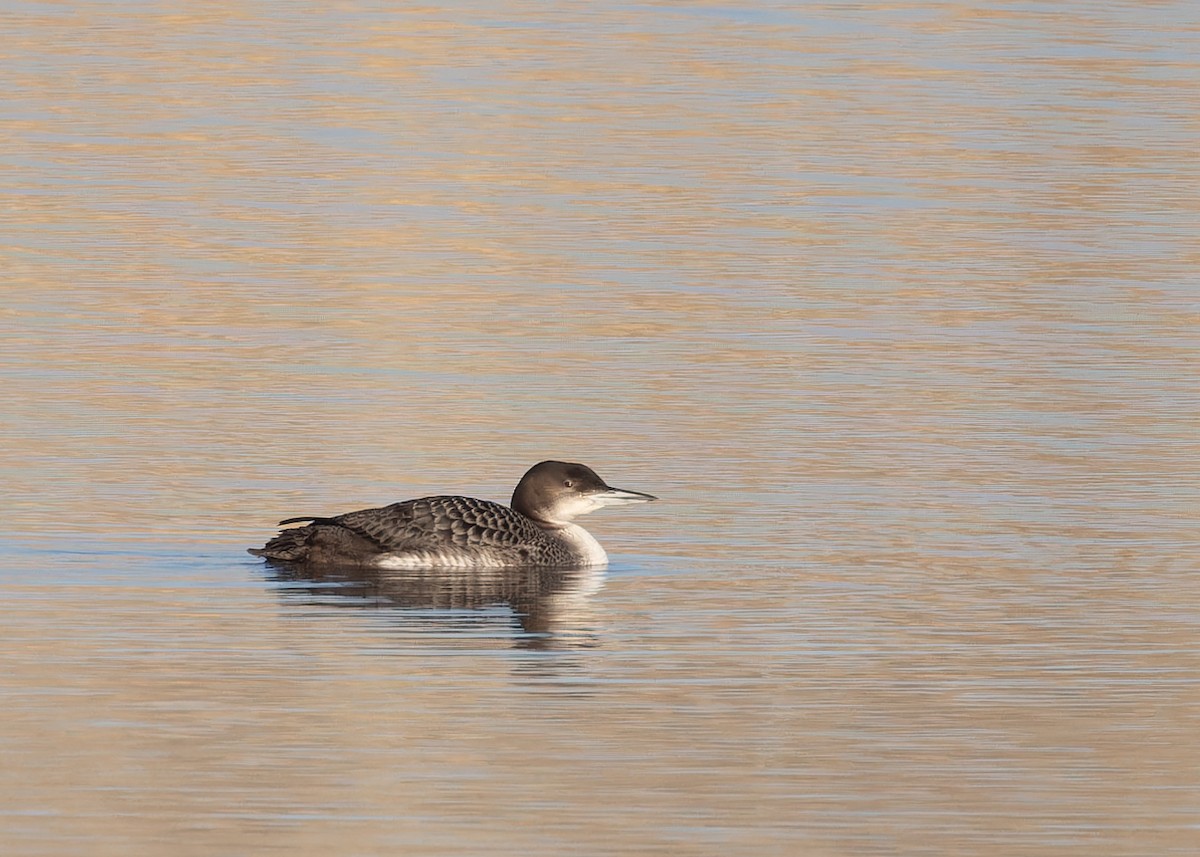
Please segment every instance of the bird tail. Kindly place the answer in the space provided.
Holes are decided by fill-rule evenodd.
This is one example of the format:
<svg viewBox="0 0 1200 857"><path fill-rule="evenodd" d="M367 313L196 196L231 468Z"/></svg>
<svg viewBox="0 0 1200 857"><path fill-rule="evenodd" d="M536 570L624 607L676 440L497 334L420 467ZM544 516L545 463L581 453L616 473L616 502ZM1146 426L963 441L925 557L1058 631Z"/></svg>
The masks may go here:
<svg viewBox="0 0 1200 857"><path fill-rule="evenodd" d="M304 561L308 557L312 537L316 529L312 526L304 526L285 530L267 542L262 549L255 548L247 549L250 554L268 559L291 562ZM281 524L297 521L318 519L298 518L281 522Z"/></svg>

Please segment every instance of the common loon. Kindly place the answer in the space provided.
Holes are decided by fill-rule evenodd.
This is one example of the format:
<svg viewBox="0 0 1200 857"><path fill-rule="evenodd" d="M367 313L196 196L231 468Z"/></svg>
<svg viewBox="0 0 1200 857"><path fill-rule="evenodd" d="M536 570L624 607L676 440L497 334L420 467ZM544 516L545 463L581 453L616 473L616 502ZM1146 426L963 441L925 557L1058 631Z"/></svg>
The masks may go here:
<svg viewBox="0 0 1200 857"><path fill-rule="evenodd" d="M307 522L304 526L284 529L261 549L248 549L251 554L275 561L313 565L349 565L389 569L544 566L577 567L605 564L608 556L598 542L572 519L605 506L644 502L658 499L648 494L612 488L587 466L557 461L544 461L528 470L515 489L510 508L494 502L459 496L432 496L330 517L295 517L282 520L279 525Z"/></svg>

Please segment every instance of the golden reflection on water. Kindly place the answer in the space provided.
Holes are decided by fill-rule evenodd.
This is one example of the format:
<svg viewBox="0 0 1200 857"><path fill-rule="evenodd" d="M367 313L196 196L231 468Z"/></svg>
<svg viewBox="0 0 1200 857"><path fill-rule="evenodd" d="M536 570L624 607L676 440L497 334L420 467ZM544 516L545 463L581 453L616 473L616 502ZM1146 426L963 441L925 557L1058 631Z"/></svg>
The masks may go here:
<svg viewBox="0 0 1200 857"><path fill-rule="evenodd" d="M449 8L242 4L30 7L7 27L0 358L5 591L0 851L25 854L342 852L558 854L566 841L591 854L1190 854L1197 849L1197 614L1196 252L1198 65L1177 36L1196 25L1178 4L1091 5L569 6L484 2ZM291 508L334 512L444 490L504 499L527 465L549 456L581 461L666 499L645 514L602 513L590 525L617 565L600 581L277 580L241 554Z"/></svg>

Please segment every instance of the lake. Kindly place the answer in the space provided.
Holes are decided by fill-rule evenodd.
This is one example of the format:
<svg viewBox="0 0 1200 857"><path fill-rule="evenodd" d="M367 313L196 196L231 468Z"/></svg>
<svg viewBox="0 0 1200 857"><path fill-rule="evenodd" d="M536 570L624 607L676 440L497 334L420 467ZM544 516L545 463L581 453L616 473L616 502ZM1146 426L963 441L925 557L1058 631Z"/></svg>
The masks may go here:
<svg viewBox="0 0 1200 857"><path fill-rule="evenodd" d="M0 598L0 852L13 855L812 855L1192 855L1200 851L1200 384L1200 160L1196 156L1200 90L1196 6L1170 3L569 3L19 3L4 15L0 342ZM612 559L607 570L321 574L270 568L249 555L289 515L327 515L437 492L504 500L530 464L552 458L587 463L612 484L662 498L585 519Z"/></svg>

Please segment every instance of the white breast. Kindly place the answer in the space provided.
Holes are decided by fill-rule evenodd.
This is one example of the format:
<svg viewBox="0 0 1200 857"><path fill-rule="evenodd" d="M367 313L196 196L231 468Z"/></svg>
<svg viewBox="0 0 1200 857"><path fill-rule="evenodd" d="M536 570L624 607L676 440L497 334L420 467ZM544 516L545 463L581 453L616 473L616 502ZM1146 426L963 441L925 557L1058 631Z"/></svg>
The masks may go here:
<svg viewBox="0 0 1200 857"><path fill-rule="evenodd" d="M567 526L554 532L555 537L568 544L571 550L580 556L579 563L582 565L597 565L606 564L608 560L606 552L598 542L590 533L580 526L575 524L568 524Z"/></svg>

